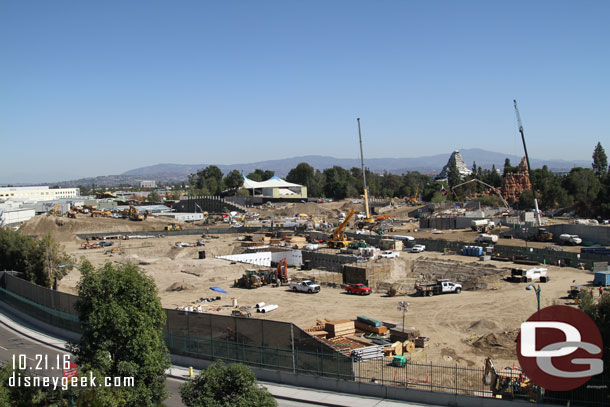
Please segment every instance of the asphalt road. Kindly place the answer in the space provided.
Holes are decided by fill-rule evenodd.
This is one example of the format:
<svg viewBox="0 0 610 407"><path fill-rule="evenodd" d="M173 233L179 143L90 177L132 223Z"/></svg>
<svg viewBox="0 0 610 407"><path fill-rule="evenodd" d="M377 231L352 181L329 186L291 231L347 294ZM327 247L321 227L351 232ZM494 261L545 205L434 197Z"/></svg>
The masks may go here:
<svg viewBox="0 0 610 407"><path fill-rule="evenodd" d="M32 340L8 328L4 325L0 323L0 360L16 367L24 367L33 374L44 376L61 378L63 375L63 365L64 361L74 361L73 355L65 351L61 351L57 349ZM179 388L183 381L172 378L167 378L166 383L166 388L170 396L165 401L166 407L182 407L185 405L181 401L179 393ZM281 399L277 399L278 405L282 407L312 406L312 404Z"/></svg>

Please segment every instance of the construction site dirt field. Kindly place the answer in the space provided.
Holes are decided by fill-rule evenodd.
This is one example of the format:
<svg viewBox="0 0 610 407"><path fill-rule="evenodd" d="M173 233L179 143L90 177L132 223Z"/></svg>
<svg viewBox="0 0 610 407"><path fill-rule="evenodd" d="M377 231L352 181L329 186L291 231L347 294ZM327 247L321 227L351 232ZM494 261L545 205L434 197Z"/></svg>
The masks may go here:
<svg viewBox="0 0 610 407"><path fill-rule="evenodd" d="M108 262L122 264L129 262L137 265L156 282L163 307L174 309L180 306L201 306L201 311L227 315L231 313L233 299L252 313L252 317L292 322L304 329L316 325L316 319L341 320L363 315L384 321L402 323L403 313L397 310L398 301L408 301L410 305L405 317L405 327L416 327L422 335L430 338L427 346L410 355L414 360L445 364L482 367L484 359L490 355L500 367L517 365L514 340L521 323L536 311L536 297L533 292L524 290L527 284L516 284L503 281L513 264L493 261L482 262L470 257L429 252L414 254L402 252L398 259L381 260L391 264L390 277L380 285L380 290L368 296L347 295L340 287L341 274L320 270L301 271L290 267L287 276L293 279L314 278L323 285L318 294L295 293L285 287L266 286L250 290L233 287L233 281L253 266L214 258L218 256L243 252L236 235L207 236L202 247L176 247L177 241L195 243L200 236L179 236L145 239L116 240L113 247L121 247L121 253L111 253L109 248L83 250L75 233L161 229L166 220L152 219L137 223L119 219L63 219L63 225L57 226L52 218L38 217L35 224L26 224L22 230L30 234L50 233L64 245L66 251L77 259L86 258L96 266ZM542 306L574 303L566 298L566 292L572 284L586 284L591 281L590 272L549 266L550 281L541 285ZM460 293L425 297L413 296L413 283L421 278L437 276L442 275L475 280L479 289ZM59 290L75 294L80 274L75 268L60 281ZM383 288L392 284L400 284L410 294L387 298ZM260 302L280 306L271 313L255 313L254 305ZM209 289L215 285L227 291L218 302L200 302L202 298L217 297L218 293ZM206 250L206 259L199 259L199 250ZM336 209L346 206L335 203Z"/></svg>

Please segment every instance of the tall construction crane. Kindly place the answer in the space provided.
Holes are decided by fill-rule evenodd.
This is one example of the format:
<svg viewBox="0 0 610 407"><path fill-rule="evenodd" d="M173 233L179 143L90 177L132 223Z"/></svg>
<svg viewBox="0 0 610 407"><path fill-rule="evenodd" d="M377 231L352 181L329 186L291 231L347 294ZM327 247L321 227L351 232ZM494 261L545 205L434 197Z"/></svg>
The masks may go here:
<svg viewBox="0 0 610 407"><path fill-rule="evenodd" d="M342 248L347 246L351 240L345 235L345 230L349 222L354 215L356 211L352 209L348 213L344 221L335 228L331 237L327 241L327 245L332 248Z"/></svg>
<svg viewBox="0 0 610 407"><path fill-rule="evenodd" d="M520 134L522 139L526 160L528 171L529 179L532 186L532 191L534 200L535 208L535 215L537 226L541 226L541 220L539 208L532 176L532 172L531 168L524 135L524 131L521 119L516 100L514 98L514 106L516 113L519 129Z"/></svg>
<svg viewBox="0 0 610 407"><path fill-rule="evenodd" d="M375 219L371 217L370 212L368 196L368 189L366 181L366 174L364 165L363 152L361 131L360 118L357 118L358 127L359 139L361 158L361 166L363 177L364 196L363 196L365 216L367 216L363 220L364 223L375 223Z"/></svg>

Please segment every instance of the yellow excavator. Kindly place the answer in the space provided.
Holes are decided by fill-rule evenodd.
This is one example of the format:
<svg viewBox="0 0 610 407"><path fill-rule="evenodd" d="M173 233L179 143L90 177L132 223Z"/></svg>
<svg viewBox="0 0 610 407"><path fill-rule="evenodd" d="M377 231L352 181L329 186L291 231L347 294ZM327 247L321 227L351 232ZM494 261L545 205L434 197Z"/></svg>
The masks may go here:
<svg viewBox="0 0 610 407"><path fill-rule="evenodd" d="M55 204L53 208L48 212L47 216L62 216L61 205L59 204Z"/></svg>
<svg viewBox="0 0 610 407"><path fill-rule="evenodd" d="M333 232L332 236L327 241L327 245L331 248L341 248L346 247L352 240L348 238L345 234L345 230L349 222L356 212L355 210L351 209L348 213L344 221L340 224L337 227Z"/></svg>
<svg viewBox="0 0 610 407"><path fill-rule="evenodd" d="M129 206L128 214L128 218L133 221L142 221L146 218L144 216L140 214L139 210L132 205Z"/></svg>
<svg viewBox="0 0 610 407"><path fill-rule="evenodd" d="M507 398L511 399L518 398L534 401L537 399L537 388L523 373L520 369L515 369L516 371L506 374L501 374L496 371L494 364L491 358L486 358L483 379L483 383L489 387L495 397Z"/></svg>

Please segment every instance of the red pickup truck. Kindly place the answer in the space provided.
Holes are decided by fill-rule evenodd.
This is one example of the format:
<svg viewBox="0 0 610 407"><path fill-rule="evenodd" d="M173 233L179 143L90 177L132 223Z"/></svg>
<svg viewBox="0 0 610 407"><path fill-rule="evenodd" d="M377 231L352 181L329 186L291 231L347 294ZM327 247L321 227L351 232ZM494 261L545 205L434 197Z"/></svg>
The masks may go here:
<svg viewBox="0 0 610 407"><path fill-rule="evenodd" d="M355 284L346 286L345 288L347 293L350 294L368 295L371 293L371 289L365 285L358 283L360 284Z"/></svg>

